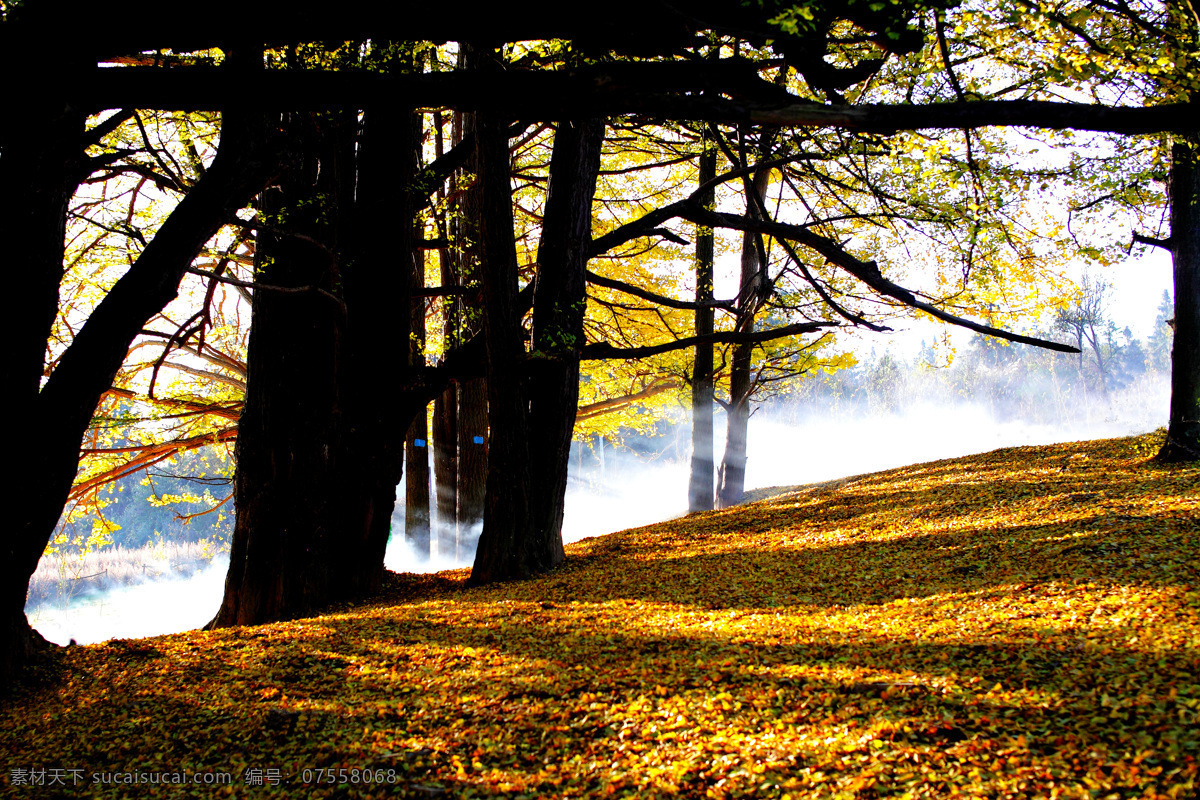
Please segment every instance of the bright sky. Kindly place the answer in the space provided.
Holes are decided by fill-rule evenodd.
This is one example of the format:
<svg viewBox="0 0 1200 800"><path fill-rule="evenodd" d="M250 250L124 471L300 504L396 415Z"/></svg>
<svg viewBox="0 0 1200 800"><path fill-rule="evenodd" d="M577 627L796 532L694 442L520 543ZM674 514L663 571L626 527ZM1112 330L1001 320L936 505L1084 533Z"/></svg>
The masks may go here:
<svg viewBox="0 0 1200 800"><path fill-rule="evenodd" d="M1129 327L1135 337L1144 341L1151 333L1164 290L1174 296L1171 255L1160 248L1148 248L1145 253L1132 255L1123 262L1092 274L1111 284L1108 292L1109 314L1119 330ZM894 353L910 357L919 351L922 341L932 342L948 330L956 346L965 345L974 334L970 331L927 319L891 322L894 333L875 333L863 331L845 339L846 346L863 355L873 348L880 352L889 349ZM726 252L716 265L715 295L719 298L733 297L737 291L737 278L740 269L737 254ZM1078 283L1082 278L1083 266L1073 271L1072 278ZM919 288L909 279L905 284L909 288Z"/></svg>

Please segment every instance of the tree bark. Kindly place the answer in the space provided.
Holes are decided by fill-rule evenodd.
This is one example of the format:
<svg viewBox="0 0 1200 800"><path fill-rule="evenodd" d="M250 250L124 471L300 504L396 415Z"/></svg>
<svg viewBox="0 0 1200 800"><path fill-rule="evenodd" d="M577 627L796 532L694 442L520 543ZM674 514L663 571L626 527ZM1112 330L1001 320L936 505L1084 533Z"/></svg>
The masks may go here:
<svg viewBox="0 0 1200 800"><path fill-rule="evenodd" d="M405 537L420 558L427 559L431 556L430 513L428 425L428 408L423 406L417 412L408 430L405 447L406 480ZM413 296L410 306L409 365L425 366L425 298ZM414 253L412 268L412 284L415 290L424 288L425 282L423 253ZM418 226L413 232L414 241L419 240L421 232Z"/></svg>
<svg viewBox="0 0 1200 800"><path fill-rule="evenodd" d="M433 459L436 511L436 532L439 556L458 559L457 512L457 423L456 386L452 386L435 399L432 425Z"/></svg>
<svg viewBox="0 0 1200 800"><path fill-rule="evenodd" d="M9 348L0 369L11 412L19 422L11 432L14 451L39 462L15 473L17 526L4 536L0 572L0 685L5 686L44 641L30 629L24 613L28 582L59 518L74 476L82 430L73 439L69 429L57 436L53 453L46 452L42 437L60 430L58 425L46 430L39 423L39 393L45 365L47 344L58 309L59 288L63 273L64 236L68 203L82 176L84 116L77 108L50 99L7 108L0 126L0 235L5 243L0 259L10 276L24 275L20 301L7 304ZM48 95L54 95L54 76L47 76L49 85L44 87Z"/></svg>
<svg viewBox="0 0 1200 800"><path fill-rule="evenodd" d="M555 135L533 304L533 354L526 359L517 298L516 260L513 239L507 134L501 121L481 113L476 121L483 203L482 234L484 257L485 335L488 349L489 449L488 480L484 524L471 577L473 584L524 578L553 568L564 559L561 532L570 442L578 401L579 360L584 338L583 319L586 303L586 266L591 230L591 210L605 126L598 120L561 122Z"/></svg>
<svg viewBox="0 0 1200 800"><path fill-rule="evenodd" d="M696 345L691 388L692 412L692 452L689 488L689 512L711 510L714 505L714 439L713 426L714 394L713 374L714 368L714 348L712 342ZM713 300L714 234L712 227L698 226L696 237L696 303L701 306L695 310L696 336L707 336L713 334L714 310L710 304ZM716 167L716 150L706 134L702 140L702 152L699 160L698 183L702 186L715 177ZM706 209L713 210L715 205L715 191L709 190L697 199Z"/></svg>
<svg viewBox="0 0 1200 800"><path fill-rule="evenodd" d="M487 383L489 432L487 486L483 523L471 579L476 584L529 576L554 564L542 564L540 554L527 550L525 541L532 524L528 407L520 375L525 363L520 315L516 303L518 287L511 200L511 177L506 120L482 113L476 116L476 141L481 200L480 235L482 254L481 272L485 311L483 319L487 358Z"/></svg>
<svg viewBox="0 0 1200 800"><path fill-rule="evenodd" d="M406 494L405 537L420 558L430 558L430 525L429 458L427 436L428 419L426 409L422 408L418 411L409 428L405 446L405 472Z"/></svg>
<svg viewBox="0 0 1200 800"><path fill-rule="evenodd" d="M1172 355L1171 398L1167 440L1157 456L1158 461L1171 463L1200 460L1200 163L1200 136L1193 134L1178 137L1173 145L1169 192L1175 299L1175 320Z"/></svg>
<svg viewBox="0 0 1200 800"><path fill-rule="evenodd" d="M469 542L464 541L472 536L472 529L484 519L484 515L489 457L489 394L487 378L469 378L460 382L458 389L458 458L457 521L459 541L469 547Z"/></svg>
<svg viewBox="0 0 1200 800"><path fill-rule="evenodd" d="M733 348L730 372L730 401L726 408L727 424L725 448L718 476L717 508L728 508L739 504L743 498L747 452L748 423L750 412L749 404L752 387L751 372L751 361L752 345L736 344Z"/></svg>
<svg viewBox="0 0 1200 800"><path fill-rule="evenodd" d="M585 337L583 321L586 308L586 267L591 238L592 210L605 127L603 120L560 121L555 135L538 257L538 266L533 303L533 371L528 384L531 425L530 440L533 516L529 546L541 570L560 563L564 557L561 533L571 442L578 405L580 356Z"/></svg>
<svg viewBox="0 0 1200 800"><path fill-rule="evenodd" d="M256 253L264 283L286 286L312 285L324 289L299 295L256 291L247 366L247 391L238 440L235 491L237 514L224 600L211 626L251 624L298 616L378 588L397 484L400 478L403 435L425 399L406 389L411 370L408 344L413 250L409 182L415 171L412 113L386 106L367 110L355 165L355 112L337 112L289 117L288 128L297 144L289 173L262 200L265 215L279 218L274 231L262 231Z"/></svg>
<svg viewBox="0 0 1200 800"><path fill-rule="evenodd" d="M738 344L733 345L730 376L730 398L727 408L727 433L725 449L719 475L717 502L718 508L727 508L741 503L744 491L750 399L755 385L751 373L753 344ZM738 310L737 331L748 333L753 330L755 318L762 302L762 293L766 284L766 264L762 263L760 256L761 247L756 234L746 232L743 236ZM759 202L765 197L769 172L761 169L746 186L747 213L753 219L760 219ZM749 195L756 192L758 200Z"/></svg>
<svg viewBox="0 0 1200 800"><path fill-rule="evenodd" d="M458 455L456 522L459 548L469 550L484 516L489 454L489 390L486 377L473 377L460 382L457 395ZM458 266L458 282L465 287L482 287L485 282L484 248L482 232L483 192L478 140L475 152L467 161L459 179L462 185L455 222L457 244L460 255ZM484 310L478 300L462 297L458 304L458 343L462 344L483 331ZM460 50L459 67L476 77L485 73L479 69L484 56L472 46L466 45ZM460 142L476 134L477 118L475 114L459 114L456 119L455 141Z"/></svg>
<svg viewBox="0 0 1200 800"><path fill-rule="evenodd" d="M459 540L457 528L458 479L458 391L456 383L435 398L432 429L434 482L437 520L435 525L439 556L458 560L459 556ZM459 299L455 296L442 297L444 347L447 353L459 345ZM459 286L459 276L449 246L438 248L441 286ZM439 237L450 239L451 225L442 209L446 198L444 184L438 188L438 210L436 217ZM438 111L434 116L435 126L435 155L440 160L444 155L444 140L442 116ZM451 188L457 183L451 174ZM454 140L451 145L458 146L460 141Z"/></svg>
<svg viewBox="0 0 1200 800"><path fill-rule="evenodd" d="M353 131L344 112L321 115L287 114L283 124L292 145L289 169L260 199L260 214L281 232L261 230L255 247L256 271L263 283L285 287L314 286L320 290L301 294L255 291L247 359L247 388L236 447L235 522L224 600L213 625L255 624L314 609L335 593L334 584L343 578L342 549L337 544L342 493L329 491L330 482L338 480L346 447L337 419L343 413L339 396L339 296L333 292L342 259L336 248L347 232L348 174L353 176Z"/></svg>

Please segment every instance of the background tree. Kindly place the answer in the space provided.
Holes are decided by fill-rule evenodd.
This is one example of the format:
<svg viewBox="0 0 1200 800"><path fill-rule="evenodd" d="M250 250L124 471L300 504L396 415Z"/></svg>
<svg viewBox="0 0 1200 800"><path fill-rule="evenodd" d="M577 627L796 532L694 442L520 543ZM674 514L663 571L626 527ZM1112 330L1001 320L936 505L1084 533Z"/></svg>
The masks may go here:
<svg viewBox="0 0 1200 800"><path fill-rule="evenodd" d="M1155 369L1169 368L1170 364L1173 337L1174 317L1174 305L1169 293L1165 290L1159 304L1152 333L1147 344L1149 365Z"/></svg>
<svg viewBox="0 0 1200 800"><path fill-rule="evenodd" d="M1105 310L1105 285L1085 275L1079 298L1071 307L1059 311L1055 319L1055 327L1064 331L1072 338L1079 349L1079 372L1084 375L1085 358L1089 355L1084 349L1090 350L1091 374L1102 395L1109 396L1108 375L1111 370L1111 346L1106 347L1105 333L1111 341L1111 333L1106 328L1113 327L1110 321L1106 327Z"/></svg>
<svg viewBox="0 0 1200 800"><path fill-rule="evenodd" d="M689 512L712 510L715 496L714 477L715 463L713 421L714 397L714 349L710 341L695 346L691 379L692 445L689 485ZM714 233L711 228L696 226L695 277L695 330L697 336L704 337L714 333L714 310L710 305L714 299ZM706 187L716 176L717 150L710 133L701 134L701 151L699 159L697 181L699 187ZM715 192L709 187L697 200L706 209L715 210Z"/></svg>

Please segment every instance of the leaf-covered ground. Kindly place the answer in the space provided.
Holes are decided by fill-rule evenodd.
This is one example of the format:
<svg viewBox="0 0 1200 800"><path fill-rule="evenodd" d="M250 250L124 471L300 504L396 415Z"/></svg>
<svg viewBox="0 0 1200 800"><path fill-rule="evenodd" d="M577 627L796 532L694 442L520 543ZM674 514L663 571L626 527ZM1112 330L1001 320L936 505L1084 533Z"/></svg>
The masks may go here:
<svg viewBox="0 0 1200 800"><path fill-rule="evenodd" d="M14 796L56 796L22 782L58 777L62 796L568 796L805 797L1195 797L1200 753L1200 468L1153 465L1154 436L1010 450L900 469L785 493L760 503L596 538L569 547L566 567L538 580L489 588L464 589L465 572L398 577L375 603L296 622L72 648L62 652L57 668L0 705L0 749L5 755L4 791ZM229 772L226 787L105 784L103 772Z"/></svg>

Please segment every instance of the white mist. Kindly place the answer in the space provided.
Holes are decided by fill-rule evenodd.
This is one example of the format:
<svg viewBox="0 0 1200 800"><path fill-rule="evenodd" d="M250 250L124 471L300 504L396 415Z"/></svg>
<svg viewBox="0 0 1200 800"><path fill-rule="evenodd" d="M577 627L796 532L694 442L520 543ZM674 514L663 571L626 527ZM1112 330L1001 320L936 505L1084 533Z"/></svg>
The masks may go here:
<svg viewBox="0 0 1200 800"><path fill-rule="evenodd" d="M989 405L925 400L911 402L898 411L882 412L853 407L832 413L819 407L790 407L759 411L750 420L746 489L811 483L1009 446L1034 445L1144 433L1165 424L1170 390L1164 377L1114 395L1111 403L1082 403L1068 410L1069 422L1055 425L996 419ZM26 609L32 624L50 641L87 643L168 633L199 627L214 616L219 606L228 559L190 577L144 583L76 597L67 602ZM626 452L607 449L602 462L583 466L573 459L567 494L563 535L566 542L681 516L687 510L688 456L645 462ZM396 517L384 564L393 571L430 572L471 565L478 529L468 533L459 558L433 551L432 558L420 559L403 537L402 510ZM723 417L717 417L716 457L719 462L724 442Z"/></svg>

